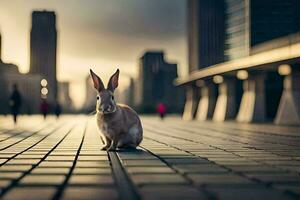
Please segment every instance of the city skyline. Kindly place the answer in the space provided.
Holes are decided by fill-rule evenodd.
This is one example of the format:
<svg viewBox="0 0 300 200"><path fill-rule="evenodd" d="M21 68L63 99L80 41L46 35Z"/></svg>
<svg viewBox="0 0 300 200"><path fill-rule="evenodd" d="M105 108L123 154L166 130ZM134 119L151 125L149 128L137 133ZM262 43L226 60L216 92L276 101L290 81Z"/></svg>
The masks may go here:
<svg viewBox="0 0 300 200"><path fill-rule="evenodd" d="M70 81L72 84L72 97L83 100L77 92L84 90L84 80L88 72L89 68L92 68L103 77L104 81L107 81L107 76L118 67L121 71L121 80L120 89L125 89L121 87L127 84L128 75L135 77L137 73L138 59L146 50L162 50L166 52L167 60L177 62L179 66L179 74L184 76L186 69L185 9L185 1L175 1L171 4L166 1L143 1L129 0L125 3L121 1L78 1L74 2L68 1L64 4L56 3L56 0L46 2L37 0L32 0L24 2L17 0L12 2L5 0L0 2L0 30L2 37L2 57L3 61L18 64L20 72L25 73L29 71L29 41L31 18L31 12L34 10L43 10L54 11L57 16L58 45L57 74L59 81ZM170 13L167 17L165 13ZM164 10L169 12L161 12Z"/></svg>

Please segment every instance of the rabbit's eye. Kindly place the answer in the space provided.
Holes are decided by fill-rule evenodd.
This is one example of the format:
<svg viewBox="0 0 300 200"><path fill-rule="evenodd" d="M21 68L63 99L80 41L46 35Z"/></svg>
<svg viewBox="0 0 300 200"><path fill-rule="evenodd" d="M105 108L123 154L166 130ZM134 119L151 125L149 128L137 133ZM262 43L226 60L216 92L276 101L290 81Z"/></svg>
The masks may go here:
<svg viewBox="0 0 300 200"><path fill-rule="evenodd" d="M97 100L101 99L99 98L101 97L97 96Z"/></svg>

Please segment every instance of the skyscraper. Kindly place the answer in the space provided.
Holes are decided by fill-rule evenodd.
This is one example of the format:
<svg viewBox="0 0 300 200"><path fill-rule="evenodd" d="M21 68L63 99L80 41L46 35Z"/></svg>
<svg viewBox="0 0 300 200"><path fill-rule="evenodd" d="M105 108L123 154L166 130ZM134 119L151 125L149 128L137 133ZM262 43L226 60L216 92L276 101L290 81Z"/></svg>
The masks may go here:
<svg viewBox="0 0 300 200"><path fill-rule="evenodd" d="M300 0L208 0L188 0L188 28L189 72L223 62L236 59L247 56L253 53L251 48L254 46L270 40L291 34L300 31L300 13L297 8L300 6Z"/></svg>
<svg viewBox="0 0 300 200"><path fill-rule="evenodd" d="M224 40L225 34L224 15L225 17L224 8L224 0L189 0L188 3L188 48L189 72L218 63L224 61Z"/></svg>
<svg viewBox="0 0 300 200"><path fill-rule="evenodd" d="M231 60L247 56L252 53L251 47L267 41L284 36L300 31L300 15L297 9L300 5L300 1L296 0L225 0L226 7L225 24L225 56L226 60Z"/></svg>
<svg viewBox="0 0 300 200"><path fill-rule="evenodd" d="M34 11L32 14L32 25L30 37L30 74L40 74L43 78L47 80L48 84L47 89L48 87L48 100L53 103L57 97L57 89L56 66L56 60L57 42L56 21L56 17L54 12L42 11Z"/></svg>
<svg viewBox="0 0 300 200"><path fill-rule="evenodd" d="M166 104L169 112L178 112L183 106L183 100L182 96L180 89L174 87L172 83L177 76L177 64L169 63L165 61L164 54L163 52L157 51L152 52L148 51L140 58L140 62L138 78L135 83L135 107L142 112L155 112L155 108L158 103L162 102Z"/></svg>

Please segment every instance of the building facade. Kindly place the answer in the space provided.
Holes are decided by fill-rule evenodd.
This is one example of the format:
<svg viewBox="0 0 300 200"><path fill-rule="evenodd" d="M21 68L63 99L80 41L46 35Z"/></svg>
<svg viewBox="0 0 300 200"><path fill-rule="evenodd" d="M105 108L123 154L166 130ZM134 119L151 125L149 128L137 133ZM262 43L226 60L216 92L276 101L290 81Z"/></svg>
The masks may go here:
<svg viewBox="0 0 300 200"><path fill-rule="evenodd" d="M173 80L177 77L177 64L168 63L165 61L163 52L146 52L140 59L139 68L139 72L138 77L134 84L135 90L135 106L140 112L153 113L158 103L162 102L166 104L167 107L170 112L178 112L181 108L183 104L183 99L181 94L180 96L180 89L176 88L173 84Z"/></svg>
<svg viewBox="0 0 300 200"><path fill-rule="evenodd" d="M225 36L224 34L225 30L224 19L225 15L224 10L224 1L220 0L188 0L188 22L187 20L188 27L188 50L189 72L215 64L224 61L224 42Z"/></svg>
<svg viewBox="0 0 300 200"><path fill-rule="evenodd" d="M57 98L57 87L58 89L56 74L56 66L57 44L56 17L54 12L42 11L34 11L32 14L32 26L30 36L30 74L36 74L40 75L47 80L48 84L48 101L53 104Z"/></svg>
<svg viewBox="0 0 300 200"><path fill-rule="evenodd" d="M59 103L63 110L63 112L72 112L74 109L72 100L70 96L70 83L68 82L58 82L58 103Z"/></svg>
<svg viewBox="0 0 300 200"><path fill-rule="evenodd" d="M186 100L183 118L203 120L210 119L217 121L223 121L230 118L238 121L245 122L271 120L277 123L291 123L297 121L300 125L300 105L294 105L300 103L297 99L300 93L295 85L299 83L299 55L298 51L300 28L300 13L298 9L300 5L300 1L294 0L221 0L210 9L207 1L189 0L188 8L189 54L189 68L190 74L185 78L176 79L176 85L186 86ZM225 30L218 33L224 36L222 52L223 62L216 58L217 52L213 52L205 56L213 60L210 65L206 65L205 59L201 59L202 52L210 52L210 45L205 45L215 41L210 35L215 35L214 31L207 28L201 30L201 20L211 23L210 27L222 23ZM224 5L223 10L224 15L223 22L211 20L209 17L201 15L201 7L211 11L210 16L213 18L220 14L215 11L220 8L221 1ZM203 34L207 36L208 42L203 44L199 42L203 38ZM192 58L199 57L197 63ZM294 113L292 118L290 113Z"/></svg>
<svg viewBox="0 0 300 200"><path fill-rule="evenodd" d="M17 65L4 63L0 61L0 89L1 93L0 98L0 114L6 114L10 113L10 109L9 102L13 87L16 84L22 98L22 101L20 111L22 113L31 114L39 112L40 98L41 100L40 86L41 76L38 75L24 74L19 73Z"/></svg>
<svg viewBox="0 0 300 200"><path fill-rule="evenodd" d="M187 26L188 34L188 50L189 72L219 63L244 57L250 55L252 47L262 43L300 31L300 14L297 9L300 7L300 1L294 0L212 0L208 1L204 0L188 0L188 7Z"/></svg>
<svg viewBox="0 0 300 200"><path fill-rule="evenodd" d="M85 101L82 107L82 112L89 114L94 112L96 108L96 101L97 92L94 88L94 87L91 76L89 75L88 75L85 80Z"/></svg>

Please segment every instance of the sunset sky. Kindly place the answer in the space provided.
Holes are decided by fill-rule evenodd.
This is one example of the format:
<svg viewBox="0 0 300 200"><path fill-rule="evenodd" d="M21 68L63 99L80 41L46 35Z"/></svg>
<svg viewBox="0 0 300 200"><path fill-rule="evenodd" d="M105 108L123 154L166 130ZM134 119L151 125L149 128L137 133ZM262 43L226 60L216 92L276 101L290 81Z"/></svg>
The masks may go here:
<svg viewBox="0 0 300 200"><path fill-rule="evenodd" d="M55 11L57 16L58 46L58 58L57 63L59 80L66 80L72 82L72 97L76 98L78 103L83 101L83 97L84 80L88 73L89 68L93 69L106 81L109 75L113 73L117 67L121 69L121 89L127 82L127 77L131 76L135 77L137 73L138 59L146 50L165 50L167 61L177 62L179 66L179 74L182 75L186 74L186 59L187 51L185 23L185 0L62 0L0 0L0 30L2 37L2 57L3 61L17 64L21 72L26 73L29 69L29 44L31 24L31 12L34 10L48 10Z"/></svg>

